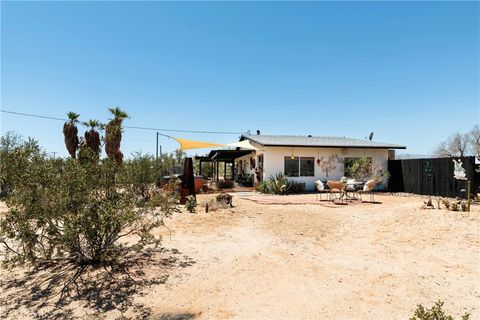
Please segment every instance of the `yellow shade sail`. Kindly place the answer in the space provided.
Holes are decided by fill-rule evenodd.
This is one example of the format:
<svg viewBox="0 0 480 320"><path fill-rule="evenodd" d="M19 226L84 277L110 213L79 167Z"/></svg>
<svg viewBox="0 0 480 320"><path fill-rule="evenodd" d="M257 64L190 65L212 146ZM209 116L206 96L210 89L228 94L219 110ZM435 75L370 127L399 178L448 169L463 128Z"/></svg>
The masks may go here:
<svg viewBox="0 0 480 320"><path fill-rule="evenodd" d="M232 147L237 147L245 149L254 150L259 150L259 149L252 145L249 140L245 140L237 142L227 144L227 146Z"/></svg>
<svg viewBox="0 0 480 320"><path fill-rule="evenodd" d="M211 143L207 142L197 141L178 138L173 137L180 145L180 149L183 150L206 148L216 147L225 146L224 144Z"/></svg>

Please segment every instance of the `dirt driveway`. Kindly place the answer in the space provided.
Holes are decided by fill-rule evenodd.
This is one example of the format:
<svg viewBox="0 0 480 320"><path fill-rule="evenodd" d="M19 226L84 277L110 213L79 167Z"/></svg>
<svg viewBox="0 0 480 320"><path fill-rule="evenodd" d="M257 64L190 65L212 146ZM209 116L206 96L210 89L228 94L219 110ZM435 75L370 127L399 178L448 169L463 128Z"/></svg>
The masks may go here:
<svg viewBox="0 0 480 320"><path fill-rule="evenodd" d="M419 210L423 198L384 195L376 197L381 204L366 204L329 207L314 205L264 205L235 196L233 209L206 213L200 207L197 214L182 212L166 223L173 231L171 240L164 229L157 231L164 235L163 245L193 259L195 263L185 268L175 269L164 284L150 286L143 296L135 295L130 298L151 309L151 318L165 319L409 319L417 304L430 305L438 299L444 300L446 309L456 315L466 311L472 313L472 319L479 319L480 287L479 215L480 208L474 207L471 213L455 213L444 210ZM123 315L117 309L103 315L109 319ZM74 315L86 318L88 313L79 308ZM20 309L12 314L20 317L27 314ZM213 196L199 196L200 204ZM289 197L315 197L313 195Z"/></svg>

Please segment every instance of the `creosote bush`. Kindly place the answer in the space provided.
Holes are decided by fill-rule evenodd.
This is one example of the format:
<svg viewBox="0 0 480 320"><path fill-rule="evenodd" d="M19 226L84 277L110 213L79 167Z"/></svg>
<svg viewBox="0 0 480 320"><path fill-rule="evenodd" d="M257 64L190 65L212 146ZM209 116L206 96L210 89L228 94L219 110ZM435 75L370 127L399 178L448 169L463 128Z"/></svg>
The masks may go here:
<svg viewBox="0 0 480 320"><path fill-rule="evenodd" d="M65 259L80 265L97 265L114 263L119 256L130 249L140 250L148 246L157 246L161 241L150 232L155 228L163 225L163 220L171 215L176 208L176 199L159 189L152 192L150 200L146 205L140 208L136 206L135 189L129 185L124 185L120 188L115 181L115 176L120 169L113 160L107 159L100 163L88 162L82 163L74 159L68 159L60 163L54 162L44 157L37 157L28 163L27 167L6 200L10 212L1 221L1 234L5 247L5 262L35 262L41 260ZM131 245L120 240L127 236L135 239Z"/></svg>
<svg viewBox="0 0 480 320"><path fill-rule="evenodd" d="M447 315L443 309L444 302L438 300L431 308L427 309L421 305L417 305L417 309L415 310L414 315L410 320L455 320L451 315ZM461 320L470 320L470 315L466 312L461 318Z"/></svg>
<svg viewBox="0 0 480 320"><path fill-rule="evenodd" d="M118 179L126 174L126 167L110 153L108 158L100 160L97 148L83 148L81 160L73 151L81 151L66 144L71 157L67 159L49 159L34 140L23 142L16 138L8 137L2 138L2 169L0 176L9 212L0 221L0 240L3 244L4 264L45 262L46 261L68 261L78 266L113 265L127 253L157 247L162 239L152 233L153 229L164 225L164 219L171 216L173 212L178 211L178 200L172 192L165 191L152 185L148 190L148 200L139 205L139 194L145 195L145 190L139 188L143 180L130 183ZM116 137L114 147L119 154L120 137ZM117 129L121 131L121 121L117 121ZM68 141L75 140L74 136L69 136Z"/></svg>

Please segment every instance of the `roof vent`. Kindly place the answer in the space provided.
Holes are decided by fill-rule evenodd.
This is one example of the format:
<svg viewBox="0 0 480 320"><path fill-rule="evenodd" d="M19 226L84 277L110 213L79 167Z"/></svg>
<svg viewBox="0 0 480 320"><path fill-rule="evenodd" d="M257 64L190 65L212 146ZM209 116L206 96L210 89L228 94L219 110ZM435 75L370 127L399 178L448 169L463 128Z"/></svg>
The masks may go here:
<svg viewBox="0 0 480 320"><path fill-rule="evenodd" d="M257 135L260 135L260 130L258 130L256 131Z"/></svg>

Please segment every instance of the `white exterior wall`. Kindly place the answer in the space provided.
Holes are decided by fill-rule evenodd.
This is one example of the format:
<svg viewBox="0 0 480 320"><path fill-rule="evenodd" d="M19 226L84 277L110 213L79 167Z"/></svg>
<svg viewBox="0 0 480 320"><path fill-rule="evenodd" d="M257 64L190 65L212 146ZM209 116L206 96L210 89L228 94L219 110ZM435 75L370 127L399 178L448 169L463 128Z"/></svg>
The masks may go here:
<svg viewBox="0 0 480 320"><path fill-rule="evenodd" d="M360 157L364 156L372 158L374 162L378 165L378 169L388 170L388 149L349 148L345 149L339 148L317 148L293 147L293 155L296 157L314 157L314 168L315 175L312 177L288 177L294 181L306 183L306 190L314 190L314 181L321 179L337 180L344 176L344 167L342 162L336 162L336 168L330 171L328 176L317 163L317 159L323 156L325 160L332 155L337 155L340 159ZM263 176L264 180L278 173L284 173L284 158L292 156L292 147L264 147L262 151L257 151L257 154L264 152L264 167Z"/></svg>

